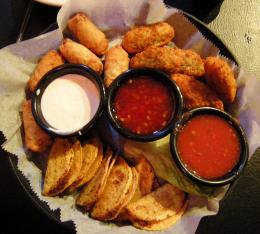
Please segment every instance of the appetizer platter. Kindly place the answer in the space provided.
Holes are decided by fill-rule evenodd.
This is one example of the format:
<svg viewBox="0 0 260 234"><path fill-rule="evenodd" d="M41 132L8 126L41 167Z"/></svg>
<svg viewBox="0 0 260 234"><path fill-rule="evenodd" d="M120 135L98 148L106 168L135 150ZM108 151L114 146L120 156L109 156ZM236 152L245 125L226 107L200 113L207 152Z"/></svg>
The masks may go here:
<svg viewBox="0 0 260 234"><path fill-rule="evenodd" d="M136 229L153 231L170 229L184 218L185 214L193 207L193 196L211 197L218 188L236 180L245 166L248 159L247 139L238 121L225 111L235 100L237 93L236 77L228 60L217 56L202 56L193 49L176 47L175 40L179 32L168 21L162 21L134 26L125 31L120 40L112 41L94 22L85 12L75 12L69 16L62 40L57 47L46 52L40 57L24 89L26 97L22 105L22 135L24 146L30 158L41 171L41 196L64 202L69 199L73 204L73 209L92 220L123 226L133 225ZM158 169L156 155L152 156L138 150L138 146L152 144L163 139L170 151L166 162L174 165L177 177L168 179ZM136 144L136 148L130 153L123 148L128 142ZM175 183L180 177L184 184ZM160 155L158 160L165 156Z"/></svg>

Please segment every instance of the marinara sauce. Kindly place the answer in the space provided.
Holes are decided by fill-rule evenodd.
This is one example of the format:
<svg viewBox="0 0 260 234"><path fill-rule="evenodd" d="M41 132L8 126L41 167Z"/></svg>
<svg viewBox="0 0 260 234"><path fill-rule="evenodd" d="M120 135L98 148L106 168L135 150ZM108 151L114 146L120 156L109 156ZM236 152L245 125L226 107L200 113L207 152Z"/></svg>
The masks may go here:
<svg viewBox="0 0 260 234"><path fill-rule="evenodd" d="M194 117L190 119L179 133L177 139L177 149L181 159L186 165L189 170L199 176L206 179L212 179L221 177L231 171L237 163L239 159L241 151L241 146L240 139L237 132L231 124L223 118L214 115L206 114L202 114Z"/></svg>
<svg viewBox="0 0 260 234"><path fill-rule="evenodd" d="M175 107L175 103L174 99L171 94L169 89L160 81L148 76L139 76L129 80L122 84L115 95L114 102L113 110L116 118L123 127L134 133L142 135L147 135L160 130L164 128L168 124L172 117L174 113Z"/></svg>

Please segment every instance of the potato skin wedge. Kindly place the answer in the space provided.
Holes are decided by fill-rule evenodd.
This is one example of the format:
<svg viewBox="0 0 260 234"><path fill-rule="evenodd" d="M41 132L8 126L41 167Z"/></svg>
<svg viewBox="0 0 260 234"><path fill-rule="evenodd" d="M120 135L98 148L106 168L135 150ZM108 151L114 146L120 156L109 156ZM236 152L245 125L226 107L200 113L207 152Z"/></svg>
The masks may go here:
<svg viewBox="0 0 260 234"><path fill-rule="evenodd" d="M142 26L137 26L132 29L126 33L123 39L122 44L123 48L129 53L138 53L144 50L150 46L160 46L167 45L173 38L175 33L173 27L167 23L165 22L160 22L152 24L148 25Z"/></svg>

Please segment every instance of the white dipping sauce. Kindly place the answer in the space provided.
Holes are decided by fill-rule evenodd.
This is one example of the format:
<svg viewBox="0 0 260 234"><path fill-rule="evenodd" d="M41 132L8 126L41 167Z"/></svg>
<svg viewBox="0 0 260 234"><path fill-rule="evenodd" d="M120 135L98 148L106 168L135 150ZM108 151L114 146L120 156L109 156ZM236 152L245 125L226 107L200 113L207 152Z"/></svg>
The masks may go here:
<svg viewBox="0 0 260 234"><path fill-rule="evenodd" d="M84 76L76 74L67 74L56 79L48 85L43 94L41 100L41 108L43 116L48 123L60 133L71 133L76 131L80 129L90 121L93 117L97 111L100 101L100 95L98 90L94 83L90 80L86 79Z"/></svg>

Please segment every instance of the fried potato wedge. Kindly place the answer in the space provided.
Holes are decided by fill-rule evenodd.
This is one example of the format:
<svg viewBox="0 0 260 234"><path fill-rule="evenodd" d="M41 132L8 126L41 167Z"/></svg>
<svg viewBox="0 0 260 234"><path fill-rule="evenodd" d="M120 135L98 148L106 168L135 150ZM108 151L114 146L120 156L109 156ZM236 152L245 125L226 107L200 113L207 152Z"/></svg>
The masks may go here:
<svg viewBox="0 0 260 234"><path fill-rule="evenodd" d="M107 151L97 172L87 185L86 185L80 193L76 200L76 204L83 207L87 210L90 210L93 206L102 193L106 182L111 164L113 165L114 162L112 158L113 157L113 153L110 147Z"/></svg>
<svg viewBox="0 0 260 234"><path fill-rule="evenodd" d="M74 190L87 182L86 179L88 176L89 178L89 174L88 174L91 167L95 161L98 157L99 153L99 150L102 146L102 144L99 138L97 137L93 137L88 143L82 146L82 164L80 172L78 176L74 182L72 183L68 189L69 192L75 191ZM97 160L100 161L100 159Z"/></svg>
<svg viewBox="0 0 260 234"><path fill-rule="evenodd" d="M64 61L61 55L55 50L51 50L48 52L41 58L36 67L28 82L28 89L32 92L34 91L37 85L42 78L47 72L60 65L64 64Z"/></svg>
<svg viewBox="0 0 260 234"><path fill-rule="evenodd" d="M70 63L76 63L83 64L90 67L91 68L99 74L101 74L103 70L103 65L100 59L92 52L86 47L82 45L67 38L66 40L65 38L59 48L61 53L66 60Z"/></svg>
<svg viewBox="0 0 260 234"><path fill-rule="evenodd" d="M205 74L204 63L200 55L195 52L191 50L185 50L176 48L164 47L159 47L151 46L146 49L140 53L136 54L135 56L131 58L130 63L130 68L153 68L162 70L169 73L179 73L193 76L197 77L201 76Z"/></svg>
<svg viewBox="0 0 260 234"><path fill-rule="evenodd" d="M42 194L46 196L55 196L64 191L68 185L68 182L70 182L71 174L71 170L74 160L74 152L71 144L66 140L57 138L52 146L48 159L47 163L47 167L44 179L44 185Z"/></svg>
<svg viewBox="0 0 260 234"><path fill-rule="evenodd" d="M160 22L152 24L148 25L142 26L137 26L132 29L126 33L123 39L122 44L123 48L129 53L138 53L142 51L150 46L161 46L166 45L173 39L174 35L174 30L172 26L165 22Z"/></svg>
<svg viewBox="0 0 260 234"><path fill-rule="evenodd" d="M233 102L235 98L237 89L237 84L232 70L228 63L224 60L220 58L216 57L207 57L204 64L206 73L206 78L207 82L209 85L218 95L223 101L223 102L228 104Z"/></svg>
<svg viewBox="0 0 260 234"><path fill-rule="evenodd" d="M52 142L51 137L38 126L33 116L31 106L31 100L24 102L22 108L22 115L24 128L25 138L25 146L30 150L34 152L39 152L39 153L44 151L50 146Z"/></svg>
<svg viewBox="0 0 260 234"><path fill-rule="evenodd" d="M174 186L170 184L166 184L153 192L143 197L137 201L129 204L126 208L127 213L131 222L134 223L138 223L143 226L147 223L152 222L158 222L164 220L169 217L176 215L183 206L185 198L185 193L181 191Z"/></svg>
<svg viewBox="0 0 260 234"><path fill-rule="evenodd" d="M125 203L128 194L132 185L133 179L133 174L131 169L122 157L118 157L118 158L108 177L106 185L103 192L100 197L97 201L93 208L91 213L91 217L96 219L105 221L106 220L112 220L116 218Z"/></svg>
<svg viewBox="0 0 260 234"><path fill-rule="evenodd" d="M94 53L97 55L103 55L106 51L108 47L108 40L107 40L105 35L102 31L97 28L95 24L93 24L86 14L82 13L76 13L72 18L68 20L68 26L69 30L73 33L80 43L87 47L89 49Z"/></svg>
<svg viewBox="0 0 260 234"><path fill-rule="evenodd" d="M165 230L169 228L181 219L182 216L187 208L188 204L188 201L186 201L182 208L178 211L178 213L170 217L160 221L156 222L157 221L144 224L137 223L133 223L134 226L141 229L145 230L154 231L158 231Z"/></svg>
<svg viewBox="0 0 260 234"><path fill-rule="evenodd" d="M171 75L171 77L172 81L173 79L179 87L182 94L183 95L184 103L185 108L189 110L194 108L207 106L210 107L214 107L224 111L224 107L223 103L218 97L212 89L202 82L201 82L194 78L186 75L180 74L175 74Z"/></svg>

